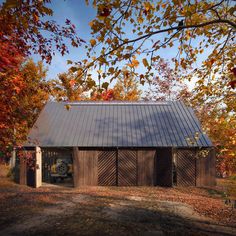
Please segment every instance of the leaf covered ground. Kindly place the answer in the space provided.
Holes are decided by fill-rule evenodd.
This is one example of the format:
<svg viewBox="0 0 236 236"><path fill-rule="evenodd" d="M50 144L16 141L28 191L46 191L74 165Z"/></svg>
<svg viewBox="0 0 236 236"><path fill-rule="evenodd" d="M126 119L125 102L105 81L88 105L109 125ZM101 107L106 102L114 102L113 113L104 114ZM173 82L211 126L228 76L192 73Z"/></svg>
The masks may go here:
<svg viewBox="0 0 236 236"><path fill-rule="evenodd" d="M96 235L204 235L236 235L236 210L229 205L225 205L224 201L225 191L231 188L235 182L219 181L219 186L209 189L189 187L185 188L138 187L85 187L77 189L66 187L46 185L38 189L18 185L2 175L0 179L0 235Z"/></svg>

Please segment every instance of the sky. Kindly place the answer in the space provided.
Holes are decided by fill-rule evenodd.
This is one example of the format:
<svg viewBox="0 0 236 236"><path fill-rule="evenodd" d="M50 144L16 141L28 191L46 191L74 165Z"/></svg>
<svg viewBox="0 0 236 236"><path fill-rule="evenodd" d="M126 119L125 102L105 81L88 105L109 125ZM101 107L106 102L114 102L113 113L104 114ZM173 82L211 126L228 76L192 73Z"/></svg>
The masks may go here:
<svg viewBox="0 0 236 236"><path fill-rule="evenodd" d="M91 5L87 6L84 0L53 0L49 6L54 12L53 16L48 19L53 20L62 26L68 18L76 27L78 36L88 42L91 38L89 22L91 22L96 16L96 10ZM69 46L69 54L62 56L58 51L53 58L51 64L44 64L48 68L47 79L56 79L59 73L65 72L69 69L70 65L67 64L67 60L76 61L86 58L86 52L84 48L80 47L76 48L71 46ZM159 55L165 59L169 60L176 55L177 50L177 46L175 46L170 49L163 49L159 50ZM35 62L39 61L41 59L39 55L31 55ZM188 84L191 89L194 85L194 80ZM141 64L137 71L142 73L142 68ZM98 75L94 70L91 75ZM0 4L4 1L0 0ZM70 45L69 42L67 45Z"/></svg>
<svg viewBox="0 0 236 236"><path fill-rule="evenodd" d="M89 22L91 22L96 16L96 10L90 5L86 5L85 0L52 0L50 6L55 14L50 18L63 26L66 19L70 19L75 26L77 30L78 36L88 42L91 38ZM74 47L69 47L69 54L62 56L58 51L55 56L54 56L50 65L46 64L44 65L48 68L47 79L55 79L59 73L65 72L69 69L70 65L67 64L67 60L78 61L82 59L86 58L86 51L81 47L76 48ZM177 49L177 45L172 48L159 50L159 55L165 59L169 60L176 55ZM196 79L191 80L193 81L187 83L191 90L194 86L195 81L196 83ZM33 55L34 62L40 60L40 57L36 55ZM93 71L92 70L91 74L97 76L97 72ZM138 67L138 72L142 71L142 67L141 64L139 69ZM204 56L203 54L200 62Z"/></svg>
<svg viewBox="0 0 236 236"><path fill-rule="evenodd" d="M63 26L67 18L71 21L76 27L77 32L79 37L87 41L91 38L89 22L96 16L96 12L94 8L85 4L85 0L52 0L50 6L54 12L53 16L49 19L54 20L59 24ZM50 65L46 64L44 65L48 68L47 79L55 79L59 73L66 72L70 66L67 64L67 60L78 61L85 57L85 50L80 47L76 48L76 47L69 46L69 54L62 56L58 51L54 56ZM34 62L40 60L40 57L37 55L33 55Z"/></svg>
<svg viewBox="0 0 236 236"><path fill-rule="evenodd" d="M54 15L50 19L55 21L61 25L63 25L66 19L71 20L76 27L77 31L79 37L83 39L89 43L89 40L93 37L90 33L90 28L89 24L96 16L96 10L90 5L86 5L85 0L52 0L50 6L54 12ZM67 64L67 60L78 61L82 59L86 58L86 51L81 47L76 48L74 47L69 47L69 54L62 56L59 52L54 56L50 65L45 64L48 69L47 79L52 79L56 78L58 74L66 71L71 66ZM171 59L175 53L176 49L174 47L170 50L162 49L159 54L162 57L166 59ZM36 61L40 60L40 57L37 55L32 55L33 59ZM142 71L142 66L137 69ZM92 74L96 74L93 71Z"/></svg>

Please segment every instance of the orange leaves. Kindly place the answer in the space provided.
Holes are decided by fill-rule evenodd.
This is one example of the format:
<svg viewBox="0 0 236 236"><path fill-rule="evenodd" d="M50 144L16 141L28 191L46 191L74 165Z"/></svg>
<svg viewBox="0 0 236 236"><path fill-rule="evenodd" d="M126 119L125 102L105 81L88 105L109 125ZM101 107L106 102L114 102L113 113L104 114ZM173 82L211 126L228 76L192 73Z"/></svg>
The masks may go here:
<svg viewBox="0 0 236 236"><path fill-rule="evenodd" d="M95 39L91 39L90 42L90 43L93 48L96 44L96 40Z"/></svg>
<svg viewBox="0 0 236 236"><path fill-rule="evenodd" d="M139 65L139 61L135 59L137 58L133 57L133 60L132 58L131 63L129 63L126 65L132 68L138 67Z"/></svg>
<svg viewBox="0 0 236 236"><path fill-rule="evenodd" d="M149 66L149 64L146 58L142 58L144 59L142 61L144 66L147 67Z"/></svg>
<svg viewBox="0 0 236 236"><path fill-rule="evenodd" d="M72 88L74 86L76 82L75 79L72 79L72 81L71 79L69 83Z"/></svg>

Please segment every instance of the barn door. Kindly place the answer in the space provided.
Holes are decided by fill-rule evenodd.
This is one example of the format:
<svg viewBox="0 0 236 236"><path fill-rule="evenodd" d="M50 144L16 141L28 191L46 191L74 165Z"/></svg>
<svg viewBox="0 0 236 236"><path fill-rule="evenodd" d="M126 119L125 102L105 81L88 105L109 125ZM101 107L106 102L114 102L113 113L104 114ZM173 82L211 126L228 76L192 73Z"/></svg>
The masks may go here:
<svg viewBox="0 0 236 236"><path fill-rule="evenodd" d="M118 150L118 186L133 186L137 185L137 152L132 150Z"/></svg>
<svg viewBox="0 0 236 236"><path fill-rule="evenodd" d="M180 186L195 186L196 184L196 164L195 151L191 150L183 150L179 149L181 150L177 150L177 164L176 168L177 178L177 185Z"/></svg>
<svg viewBox="0 0 236 236"><path fill-rule="evenodd" d="M107 151L100 151L98 155L98 185L103 186L113 186L117 185L117 174L116 159L116 155L117 157L116 151L109 150Z"/></svg>

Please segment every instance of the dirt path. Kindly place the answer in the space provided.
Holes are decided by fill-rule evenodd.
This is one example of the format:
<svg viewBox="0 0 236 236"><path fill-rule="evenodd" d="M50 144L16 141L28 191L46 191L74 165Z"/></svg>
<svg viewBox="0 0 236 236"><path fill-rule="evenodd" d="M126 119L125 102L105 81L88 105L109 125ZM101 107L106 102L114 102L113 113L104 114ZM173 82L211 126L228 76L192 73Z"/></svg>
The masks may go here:
<svg viewBox="0 0 236 236"><path fill-rule="evenodd" d="M181 232L188 235L236 235L236 228L217 225L213 221L203 217L198 214L188 205L183 203L167 201L153 201L140 197L129 196L119 199L112 197L93 196L85 194L71 194L71 196L64 200L59 202L54 206L45 208L40 214L33 216L29 219L23 220L0 231L0 235L65 235L68 233L71 235L94 235L95 233L99 235L131 235L135 234L140 235L175 235L176 231L180 233L176 235L182 235Z"/></svg>

